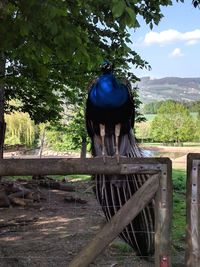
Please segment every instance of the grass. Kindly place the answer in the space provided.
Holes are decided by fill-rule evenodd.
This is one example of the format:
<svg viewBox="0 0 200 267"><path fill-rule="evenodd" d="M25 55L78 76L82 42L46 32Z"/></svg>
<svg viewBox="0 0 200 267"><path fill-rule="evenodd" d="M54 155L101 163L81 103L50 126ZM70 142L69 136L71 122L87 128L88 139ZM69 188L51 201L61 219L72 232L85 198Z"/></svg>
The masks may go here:
<svg viewBox="0 0 200 267"><path fill-rule="evenodd" d="M184 170L177 169L173 169L173 174L172 172L174 190L173 199L173 212L172 233L172 241L174 245L180 247L184 240L186 223L186 199L185 195L186 185L185 186L186 180L186 171Z"/></svg>
<svg viewBox="0 0 200 267"><path fill-rule="evenodd" d="M89 175L82 175L76 174L78 175L47 175L47 176L56 180L61 181L64 179L66 179L68 181L87 181L91 179L91 176ZM32 179L32 176L7 176L9 177L5 177L4 180L9 181L15 181L19 179L22 180L27 180L27 181Z"/></svg>
<svg viewBox="0 0 200 267"><path fill-rule="evenodd" d="M110 246L111 248L116 250L116 252L125 254L130 253L134 252L133 251L133 249L127 244L120 240L114 240L111 244Z"/></svg>
<svg viewBox="0 0 200 267"><path fill-rule="evenodd" d="M3 177L3 182L4 180L13 182L20 179L21 180L27 180L27 181L32 179L32 176L5 176L7 177Z"/></svg>
<svg viewBox="0 0 200 267"><path fill-rule="evenodd" d="M76 174L78 175L67 175L67 179L71 180L72 181L76 180L77 181L86 181L91 180L91 175L80 175Z"/></svg>

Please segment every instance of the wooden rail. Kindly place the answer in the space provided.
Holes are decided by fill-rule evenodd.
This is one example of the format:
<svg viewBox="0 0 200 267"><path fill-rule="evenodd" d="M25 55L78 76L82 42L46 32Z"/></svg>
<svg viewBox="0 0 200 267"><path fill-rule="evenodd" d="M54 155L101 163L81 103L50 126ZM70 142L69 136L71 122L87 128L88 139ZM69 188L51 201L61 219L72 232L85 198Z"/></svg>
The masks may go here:
<svg viewBox="0 0 200 267"><path fill-rule="evenodd" d="M186 225L187 223L186 230L186 254L185 259L187 267L200 267L200 154L194 153L190 153L187 157L187 174L186 197L187 195L186 204Z"/></svg>
<svg viewBox="0 0 200 267"><path fill-rule="evenodd" d="M105 163L100 159L59 158L44 158L42 159L0 159L0 176L40 175L51 175L82 174L150 174L152 177L145 182L145 183L133 197L125 204L105 227L107 230L102 232L94 238L93 243L88 245L90 249L79 255L87 255L85 261L88 265L94 258L91 255L93 244L97 247L95 257L104 249L107 244L116 237L119 233L138 213L149 201L155 193L158 186L155 199L156 203L155 230L155 267L171 267L171 229L172 207L172 166L169 158L120 158L120 164L117 164L116 159L108 159ZM107 242L100 244L102 240L101 234L105 234L108 235ZM127 204L131 211L130 216L124 216L124 210L127 211ZM84 266L82 265L70 264L71 267L80 266ZM118 224L118 226L113 228L113 222ZM141 200L140 192L145 197ZM136 197L138 201L134 201ZM132 206L130 209L130 201ZM154 185L151 183L155 181ZM112 233L108 234L110 230Z"/></svg>
<svg viewBox="0 0 200 267"><path fill-rule="evenodd" d="M55 175L78 174L118 174L141 173L147 173L152 174L156 173L161 169L163 164L170 164L170 160L167 158L120 158L120 164L116 164L116 159L111 158L107 160L105 164L102 159L96 158L92 159L92 158L83 159L77 158L45 158L39 159L0 159L0 176L10 176L31 175L35 175L39 174L44 175Z"/></svg>

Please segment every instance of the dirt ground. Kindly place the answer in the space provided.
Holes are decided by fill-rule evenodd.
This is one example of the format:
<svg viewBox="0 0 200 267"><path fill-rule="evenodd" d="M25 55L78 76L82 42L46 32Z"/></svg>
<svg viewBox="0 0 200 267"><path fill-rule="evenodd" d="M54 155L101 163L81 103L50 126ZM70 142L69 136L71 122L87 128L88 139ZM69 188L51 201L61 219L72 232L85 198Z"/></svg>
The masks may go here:
<svg viewBox="0 0 200 267"><path fill-rule="evenodd" d="M150 147L144 146L143 149L147 149L147 150L155 152L155 151L160 153L163 156L169 157L172 161L172 168L179 169L185 169L186 171L187 163L187 154L190 153L200 153L200 147L183 147L165 146L148 146Z"/></svg>
<svg viewBox="0 0 200 267"><path fill-rule="evenodd" d="M67 267L69 263L72 259L92 238L105 223L104 216L93 194L90 182L79 182L72 183L76 185L76 192L67 192L56 190L45 189L41 188L42 193L45 198L42 202L36 204L36 205L24 208L20 207L4 208L0 208L0 267ZM152 261L141 261L131 249L127 248L122 241L117 238L90 266L131 267L143 266L148 267L153 266ZM71 195L87 201L88 202L84 204L65 202L64 197Z"/></svg>
<svg viewBox="0 0 200 267"><path fill-rule="evenodd" d="M95 235L106 222L100 207L93 194L90 182L83 182L80 181L72 183L76 186L76 192L66 192L58 190L53 190L42 188L40 189L45 199L41 202L25 208L20 207L4 208L0 208L0 267L67 267L69 263L74 257ZM103 253L99 255L96 259L90 266L109 267L154 267L154 259L142 260L127 246L120 239L116 238L107 248ZM173 260L173 267L184 267L184 251L182 250L175 253ZM84 204L74 203L69 203L64 200L66 196L72 196L88 202ZM172 249L174 255L174 248Z"/></svg>

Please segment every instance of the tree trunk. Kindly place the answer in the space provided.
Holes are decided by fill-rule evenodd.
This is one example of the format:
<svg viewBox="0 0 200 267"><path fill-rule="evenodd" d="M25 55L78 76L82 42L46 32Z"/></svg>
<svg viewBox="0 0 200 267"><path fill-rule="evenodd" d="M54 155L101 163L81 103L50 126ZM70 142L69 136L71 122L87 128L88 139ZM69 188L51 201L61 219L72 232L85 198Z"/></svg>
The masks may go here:
<svg viewBox="0 0 200 267"><path fill-rule="evenodd" d="M4 102L5 88L5 84L3 80L3 79L5 75L5 62L6 62L4 53L0 52L0 78L1 76L0 83L0 158L3 158L3 150L5 135L6 126L4 116Z"/></svg>
<svg viewBox="0 0 200 267"><path fill-rule="evenodd" d="M81 153L81 155L80 157L82 158L86 158L87 145L87 141L86 137L82 137Z"/></svg>
<svg viewBox="0 0 200 267"><path fill-rule="evenodd" d="M41 143L39 152L39 156L41 159L42 155L43 149L44 148L45 134L45 127L44 127L41 138Z"/></svg>

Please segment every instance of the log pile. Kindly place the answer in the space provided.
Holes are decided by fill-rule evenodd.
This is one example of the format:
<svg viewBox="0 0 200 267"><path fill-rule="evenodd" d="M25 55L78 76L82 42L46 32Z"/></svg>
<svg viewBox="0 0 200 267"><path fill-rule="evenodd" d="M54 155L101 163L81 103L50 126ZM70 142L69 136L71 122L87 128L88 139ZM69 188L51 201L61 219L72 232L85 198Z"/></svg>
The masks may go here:
<svg viewBox="0 0 200 267"><path fill-rule="evenodd" d="M46 176L42 176L38 175L40 176L33 176L31 180L27 180L17 179L19 180L13 182L11 181L2 181L0 184L0 207L21 206L35 206L43 200L45 200L45 197L40 188L44 187L48 189L53 189L67 191L71 192L75 190L74 186L69 184L65 181L60 182Z"/></svg>

